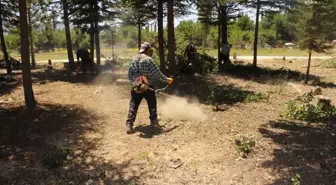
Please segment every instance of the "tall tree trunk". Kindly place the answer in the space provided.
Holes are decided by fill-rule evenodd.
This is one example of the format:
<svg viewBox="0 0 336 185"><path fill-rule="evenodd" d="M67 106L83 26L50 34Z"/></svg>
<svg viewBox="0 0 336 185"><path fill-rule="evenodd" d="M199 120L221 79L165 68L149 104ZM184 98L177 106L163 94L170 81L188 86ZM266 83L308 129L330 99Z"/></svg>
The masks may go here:
<svg viewBox="0 0 336 185"><path fill-rule="evenodd" d="M142 41L141 34L141 25L140 18L138 18L138 49L140 49L141 45L141 39Z"/></svg>
<svg viewBox="0 0 336 185"><path fill-rule="evenodd" d="M94 57L95 35L95 17L96 17L94 12L95 10L95 1L90 1L91 22L90 25L90 52L91 58L93 61L94 63Z"/></svg>
<svg viewBox="0 0 336 185"><path fill-rule="evenodd" d="M165 60L164 45L164 38L163 21L163 0L158 0L158 19L157 17L158 25L158 38L159 48L160 66L160 70L163 72L165 72L166 68Z"/></svg>
<svg viewBox="0 0 336 185"><path fill-rule="evenodd" d="M29 33L30 49L31 58L32 68L36 68L36 64L34 50L34 44L32 31L33 27L32 29L31 11L31 2L29 2L29 7L27 11L28 11L28 19Z"/></svg>
<svg viewBox="0 0 336 185"><path fill-rule="evenodd" d="M2 11L1 0L0 1L0 35L1 43L1 47L4 57L5 63L6 61L7 74L12 74L11 62L10 62L8 54L6 45L4 35L3 27L2 22L3 24L2 15L3 14Z"/></svg>
<svg viewBox="0 0 336 185"><path fill-rule="evenodd" d="M221 21L222 23L221 16L221 12L219 7L218 9L218 41L217 39L218 45L218 70L221 72L223 69L222 61L221 48Z"/></svg>
<svg viewBox="0 0 336 185"><path fill-rule="evenodd" d="M309 50L309 54L308 63L306 74L305 79L305 84L307 84L309 80L310 70L311 62L312 50Z"/></svg>
<svg viewBox="0 0 336 185"><path fill-rule="evenodd" d="M114 47L115 41L115 34L114 29L115 31L114 24L112 28L111 27L112 31L112 35L110 36L112 36L112 40L110 41L112 41L111 45L112 49L112 58L114 61L115 57Z"/></svg>
<svg viewBox="0 0 336 185"><path fill-rule="evenodd" d="M90 28L90 55L92 60L94 60L94 52L95 40L94 42L95 38L94 24L92 21Z"/></svg>
<svg viewBox="0 0 336 185"><path fill-rule="evenodd" d="M218 59L220 59L221 49L220 50L221 46L221 31L220 33L221 27L219 23L218 26L218 37L217 41L218 49Z"/></svg>
<svg viewBox="0 0 336 185"><path fill-rule="evenodd" d="M28 31L27 14L27 7L26 0L19 0L20 25L20 33L21 49L21 53L22 65L23 65L22 69L23 79L24 94L26 106L26 110L30 111L36 108L36 103L32 86L31 72L30 68L29 53L29 35Z"/></svg>
<svg viewBox="0 0 336 185"><path fill-rule="evenodd" d="M257 0L257 4L256 19L255 31L254 42L254 52L253 67L256 68L257 66L257 59L258 43L259 27L259 23L260 7L260 0Z"/></svg>
<svg viewBox="0 0 336 185"><path fill-rule="evenodd" d="M96 55L97 65L99 66L101 63L100 46L100 44L99 33L100 33L98 21L99 18L97 17L95 21L95 35L96 51Z"/></svg>
<svg viewBox="0 0 336 185"><path fill-rule="evenodd" d="M229 47L228 44L228 24L227 11L227 7L224 7L222 11L221 12L223 18L222 23L222 46L225 45L228 47ZM231 63L229 56L230 58L230 52L228 51L227 53L223 55L224 66L225 65L230 65Z"/></svg>
<svg viewBox="0 0 336 185"><path fill-rule="evenodd" d="M63 4L63 10L64 22L66 38L67 46L67 52L68 56L69 64L71 70L74 70L74 60L72 44L71 38L70 27L69 19L68 4L68 0L62 0Z"/></svg>
<svg viewBox="0 0 336 185"><path fill-rule="evenodd" d="M174 0L168 0L167 2L168 14L167 18L168 36L168 54L169 66L169 70L171 74L175 74L176 73L176 69L175 52L176 48L175 41L174 22Z"/></svg>

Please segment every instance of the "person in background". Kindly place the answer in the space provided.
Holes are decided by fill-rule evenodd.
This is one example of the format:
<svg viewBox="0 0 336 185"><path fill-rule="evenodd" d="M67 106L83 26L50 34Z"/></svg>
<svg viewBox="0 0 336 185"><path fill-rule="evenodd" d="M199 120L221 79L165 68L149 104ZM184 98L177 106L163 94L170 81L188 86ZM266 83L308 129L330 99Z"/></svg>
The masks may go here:
<svg viewBox="0 0 336 185"><path fill-rule="evenodd" d="M189 64L193 65L194 61L195 63L197 51L195 46L194 46L193 42L190 42L186 48L184 54L186 56L187 56Z"/></svg>
<svg viewBox="0 0 336 185"><path fill-rule="evenodd" d="M80 62L80 58L81 60L81 64L83 73L85 74L86 72L86 66L89 65L89 67L92 73L94 72L93 65L93 60L90 55L90 52L86 49L78 49L76 55L77 53L77 62Z"/></svg>

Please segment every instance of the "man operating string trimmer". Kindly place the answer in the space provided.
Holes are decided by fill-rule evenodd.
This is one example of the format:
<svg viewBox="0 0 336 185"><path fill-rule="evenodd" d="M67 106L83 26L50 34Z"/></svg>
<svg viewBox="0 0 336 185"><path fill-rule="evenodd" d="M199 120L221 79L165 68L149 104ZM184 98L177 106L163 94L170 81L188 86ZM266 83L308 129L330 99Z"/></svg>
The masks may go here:
<svg viewBox="0 0 336 185"><path fill-rule="evenodd" d="M145 98L147 102L150 115L150 123L151 131L154 131L155 127L158 123L157 116L157 102L155 93L154 89L152 85L153 80L159 80L165 83L172 84L174 80L165 76L159 69L154 62L154 60L151 56L153 51L150 44L148 42L144 42L141 46L139 54L134 57L131 62L128 71L128 78L132 83L131 98L129 111L128 116L126 123L127 131L126 129L127 134L133 134L133 124L136 118L137 112L140 104L143 98Z"/></svg>

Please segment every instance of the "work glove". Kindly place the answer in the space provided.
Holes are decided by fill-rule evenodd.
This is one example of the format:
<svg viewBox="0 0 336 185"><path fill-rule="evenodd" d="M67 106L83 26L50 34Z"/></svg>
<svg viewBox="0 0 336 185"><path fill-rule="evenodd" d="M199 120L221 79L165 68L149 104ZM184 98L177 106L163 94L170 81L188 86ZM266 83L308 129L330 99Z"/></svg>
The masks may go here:
<svg viewBox="0 0 336 185"><path fill-rule="evenodd" d="M168 84L171 85L173 83L174 79L172 78L168 78Z"/></svg>

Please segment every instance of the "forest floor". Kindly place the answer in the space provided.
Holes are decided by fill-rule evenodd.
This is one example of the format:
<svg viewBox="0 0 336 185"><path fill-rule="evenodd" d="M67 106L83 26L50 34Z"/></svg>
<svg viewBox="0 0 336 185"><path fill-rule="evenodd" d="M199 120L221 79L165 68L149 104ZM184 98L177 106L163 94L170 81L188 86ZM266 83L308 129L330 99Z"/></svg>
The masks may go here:
<svg viewBox="0 0 336 185"><path fill-rule="evenodd" d="M300 122L285 119L280 116L286 103L300 95L297 89L307 92L317 87L313 85L303 85L301 79L290 80L271 76L252 76L241 73L233 74L228 73L203 76L179 76L167 91L168 95L158 93L158 104L161 129L152 136L147 134L149 123L147 106L145 100L141 105L135 125L135 134L126 136L125 125L130 97L126 71L106 71L97 76L89 74L69 76L56 66L53 70L39 69L33 71L33 87L38 107L33 113L28 114L24 112L24 97L22 85L1 90L0 107L9 111L0 117L0 185L39 185L44 184L61 185L104 184L109 185L122 184L129 185L142 184L157 185L172 184L269 185L292 184L299 182L304 185L336 185L335 174L328 173L323 164L325 160L336 157L336 140L323 124ZM304 60L288 61L275 60L259 62L261 66L273 69L286 69L297 70L304 75L306 63ZM213 111L213 107L206 102L214 87L222 88L227 97L223 111ZM326 82L336 82L336 69L322 68L315 61L312 66L311 73L322 78ZM255 146L246 158L239 157L235 140L246 137L255 142ZM335 105L336 99L336 88L330 83L321 83L322 94L330 98ZM248 102L244 101L247 96L258 92L270 94L266 100ZM21 74L16 74L17 79L21 78Z"/></svg>

